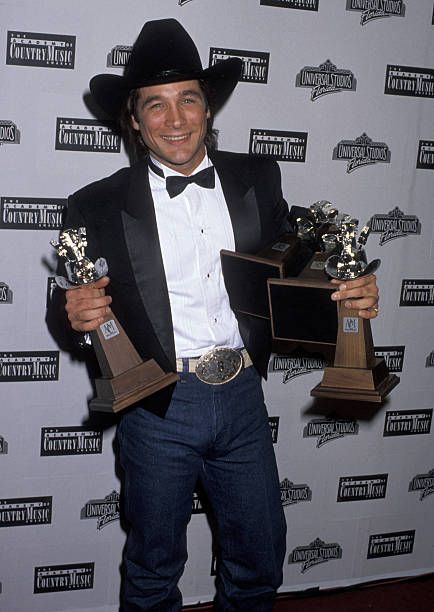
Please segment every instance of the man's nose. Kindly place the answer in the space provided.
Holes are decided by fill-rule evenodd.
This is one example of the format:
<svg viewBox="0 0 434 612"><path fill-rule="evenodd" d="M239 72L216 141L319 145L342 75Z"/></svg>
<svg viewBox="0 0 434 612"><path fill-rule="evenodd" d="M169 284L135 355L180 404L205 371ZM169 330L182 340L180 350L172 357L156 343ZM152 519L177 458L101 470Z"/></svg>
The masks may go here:
<svg viewBox="0 0 434 612"><path fill-rule="evenodd" d="M182 109L176 104L174 104L169 107L166 117L166 123L172 126L177 127L181 126L184 122L184 114Z"/></svg>

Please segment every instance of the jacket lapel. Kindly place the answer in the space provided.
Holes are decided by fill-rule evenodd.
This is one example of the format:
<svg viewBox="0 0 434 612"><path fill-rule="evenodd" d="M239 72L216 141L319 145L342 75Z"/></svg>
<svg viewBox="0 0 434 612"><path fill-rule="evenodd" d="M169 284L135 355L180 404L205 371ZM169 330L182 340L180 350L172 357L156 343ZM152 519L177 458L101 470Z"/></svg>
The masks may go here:
<svg viewBox="0 0 434 612"><path fill-rule="evenodd" d="M149 182L147 164L143 160L131 167L131 178L125 207L121 213L125 239L136 284L145 310L163 350L173 367L175 367L175 351L170 304L157 227L154 207ZM242 252L256 252L261 238L261 224L255 191L244 171L245 165L239 168L223 154L216 153L209 155L219 176L227 204L233 228L236 250Z"/></svg>
<svg viewBox="0 0 434 612"><path fill-rule="evenodd" d="M122 219L125 238L135 279L140 296L149 319L164 351L173 366L175 362L175 351L172 322L169 298L161 252L154 208L149 182L147 164L142 161L131 168L131 179L125 208L122 212Z"/></svg>
<svg viewBox="0 0 434 612"><path fill-rule="evenodd" d="M231 160L227 160L224 155L217 152L209 155L219 176L232 223L235 241L235 247L237 251L247 253L256 252L261 239L261 226L258 206L254 188L245 173L246 163L240 168Z"/></svg>

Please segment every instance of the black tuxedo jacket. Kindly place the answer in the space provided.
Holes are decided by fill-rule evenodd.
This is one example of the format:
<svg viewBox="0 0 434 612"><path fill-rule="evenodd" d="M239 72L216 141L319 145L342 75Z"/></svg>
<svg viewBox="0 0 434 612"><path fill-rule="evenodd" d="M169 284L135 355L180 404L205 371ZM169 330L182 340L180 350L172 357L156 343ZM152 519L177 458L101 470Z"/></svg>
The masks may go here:
<svg viewBox="0 0 434 612"><path fill-rule="evenodd" d="M87 255L93 260L103 256L108 262L110 282L108 291L113 297L112 308L142 358L153 357L165 371L175 371L175 350L170 305L158 234L146 160L142 160L129 168L121 169L113 175L84 187L69 198L68 208L64 228L86 226L88 239ZM288 208L282 196L280 172L277 163L234 153L214 152L210 156L220 179L231 218L237 251L254 254L287 230ZM241 336L257 370L265 377L271 346L269 323L252 317L238 316Z"/></svg>

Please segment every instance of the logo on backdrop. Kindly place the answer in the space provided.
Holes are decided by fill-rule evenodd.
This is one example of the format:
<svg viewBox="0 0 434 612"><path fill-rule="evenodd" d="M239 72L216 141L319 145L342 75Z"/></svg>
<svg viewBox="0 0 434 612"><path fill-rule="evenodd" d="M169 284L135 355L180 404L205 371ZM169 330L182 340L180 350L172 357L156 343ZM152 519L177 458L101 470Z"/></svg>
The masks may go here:
<svg viewBox="0 0 434 612"><path fill-rule="evenodd" d="M420 502L428 496L434 493L434 469L431 469L428 473L424 474L418 474L410 481L408 490L409 492L420 491Z"/></svg>
<svg viewBox="0 0 434 612"><path fill-rule="evenodd" d="M193 0L178 0L178 5L183 6L183 5L188 3L189 2Z"/></svg>
<svg viewBox="0 0 434 612"><path fill-rule="evenodd" d="M73 426L69 427L45 427L41 428L41 447L40 456L88 455L91 454L102 454L103 434L102 430L97 430L82 426Z"/></svg>
<svg viewBox="0 0 434 612"><path fill-rule="evenodd" d="M46 496L44 497L34 497L6 499L0 499L0 527L13 527L18 526L51 524L52 516L52 496Z"/></svg>
<svg viewBox="0 0 434 612"><path fill-rule="evenodd" d="M369 559L401 555L406 554L411 554L413 550L415 535L415 530L411 530L407 531L397 532L382 534L374 534L369 537L369 541L367 557Z"/></svg>
<svg viewBox="0 0 434 612"><path fill-rule="evenodd" d="M274 444L276 444L278 440L278 433L280 417L279 416L276 416L272 417L268 417L268 420L271 432L273 445Z"/></svg>
<svg viewBox="0 0 434 612"><path fill-rule="evenodd" d="M425 97L434 98L434 69L428 68L397 65L391 65L387 65L385 80L385 88L384 93L391 95L398 95L416 97Z"/></svg>
<svg viewBox="0 0 434 612"><path fill-rule="evenodd" d="M55 150L94 152L119 153L121 145L121 138L119 133L115 129L115 123L110 121L101 121L89 119L65 118L57 118L56 123L56 137Z"/></svg>
<svg viewBox="0 0 434 612"><path fill-rule="evenodd" d="M387 367L390 372L402 372L404 359L405 350L405 346L391 346L375 347L374 351L377 358L384 358Z"/></svg>
<svg viewBox="0 0 434 612"><path fill-rule="evenodd" d="M260 0L260 5L266 6L279 7L291 9L307 10L312 11L318 11L319 0Z"/></svg>
<svg viewBox="0 0 434 612"><path fill-rule="evenodd" d="M283 372L282 383L285 384L289 382L293 379L305 374L308 374L314 371L322 370L326 364L326 360L321 356L312 356L308 355L288 356L274 355L270 362L269 369L270 372Z"/></svg>
<svg viewBox="0 0 434 612"><path fill-rule="evenodd" d="M282 506L294 505L300 502L310 502L312 499L312 492L310 488L307 484L295 484L286 477L280 484L280 489Z"/></svg>
<svg viewBox="0 0 434 612"><path fill-rule="evenodd" d="M300 87L311 88L311 100L314 101L324 95L344 91L355 91L357 82L352 71L345 69L339 69L328 59L317 67L311 66L306 66L300 70L296 78L296 87Z"/></svg>
<svg viewBox="0 0 434 612"><path fill-rule="evenodd" d="M371 217L369 224L371 232L381 234L379 244L381 246L394 239L407 236L411 234L418 235L421 233L421 225L419 219L414 215L405 215L397 206L386 214L378 214Z"/></svg>
<svg viewBox="0 0 434 612"><path fill-rule="evenodd" d="M290 552L288 560L288 564L295 563L301 563L301 573L303 574L314 566L333 560L340 559L342 558L342 547L337 543L333 543L327 544L319 538L317 538L308 545L297 547Z"/></svg>
<svg viewBox="0 0 434 612"><path fill-rule="evenodd" d="M4 455L8 453L8 443L6 439L2 436L0 436L0 455Z"/></svg>
<svg viewBox="0 0 434 612"><path fill-rule="evenodd" d="M211 46L209 54L209 68L219 62L233 57L241 59L243 63L241 76L239 81L243 82L258 83L266 84L268 82L269 60L270 54L266 52L226 49Z"/></svg>
<svg viewBox="0 0 434 612"><path fill-rule="evenodd" d="M13 293L9 286L2 282L0 282L0 304L12 304L13 300Z"/></svg>
<svg viewBox="0 0 434 612"><path fill-rule="evenodd" d="M92 589L94 584L94 562L82 563L63 565L36 567L34 569L34 594L44 593Z"/></svg>
<svg viewBox="0 0 434 612"><path fill-rule="evenodd" d="M0 224L0 228L9 229L28 229L32 230L47 229L61 229L63 216L67 203L67 199L53 198L38 198L16 197L0 197L0 209L1 213Z"/></svg>
<svg viewBox="0 0 434 612"><path fill-rule="evenodd" d="M119 493L114 490L108 495L104 499L89 500L81 510L80 519L97 519L97 530L101 530L102 528L116 520L119 520L120 512L120 498Z"/></svg>
<svg viewBox="0 0 434 612"><path fill-rule="evenodd" d="M30 381L34 382L43 381L57 381L59 372L59 351L18 351L14 352L0 352L0 382L17 382Z"/></svg>
<svg viewBox="0 0 434 612"><path fill-rule="evenodd" d="M131 54L132 46L122 45L117 45L111 49L107 56L107 67L111 68L120 67L124 67L128 62L129 58Z"/></svg>
<svg viewBox="0 0 434 612"><path fill-rule="evenodd" d="M58 68L74 69L76 40L76 36L15 31L8 31L7 36L7 47L6 64L11 65L15 65L39 67Z"/></svg>
<svg viewBox="0 0 434 612"><path fill-rule="evenodd" d="M0 120L0 146L4 144L19 144L20 140L20 132L17 127L16 124L9 120Z"/></svg>
<svg viewBox="0 0 434 612"><path fill-rule="evenodd" d="M434 279L404 279L402 282L399 306L434 306Z"/></svg>
<svg viewBox="0 0 434 612"><path fill-rule="evenodd" d="M434 349L433 352L432 350L428 356L427 356L425 364L425 367L434 367Z"/></svg>
<svg viewBox="0 0 434 612"><path fill-rule="evenodd" d="M277 161L296 162L305 162L306 155L307 139L308 134L305 132L298 132L252 129L250 131L249 154L255 156L267 157Z"/></svg>
<svg viewBox="0 0 434 612"><path fill-rule="evenodd" d="M323 418L321 419L314 419L308 422L303 431L303 438L318 437L316 447L319 448L325 444L335 439L342 438L347 435L358 435L359 431L359 425L357 421L350 419L337 419L335 420Z"/></svg>
<svg viewBox="0 0 434 612"><path fill-rule="evenodd" d="M337 502L348 502L355 501L372 500L385 498L388 478L388 474L378 474L374 475L354 476L347 476L339 478Z"/></svg>
<svg viewBox="0 0 434 612"><path fill-rule="evenodd" d="M335 160L348 160L347 169L348 174L361 167L378 163L390 163L391 153L387 144L383 142L375 142L364 133L354 140L343 140L339 142L334 149L332 159Z"/></svg>
<svg viewBox="0 0 434 612"><path fill-rule="evenodd" d="M383 437L387 437L409 435L418 435L429 434L431 430L431 426L433 409L422 409L418 410L398 411L386 411Z"/></svg>
<svg viewBox="0 0 434 612"><path fill-rule="evenodd" d="M434 141L424 140L420 140L419 144L416 168L421 169L429 169L434 170Z"/></svg>
<svg viewBox="0 0 434 612"><path fill-rule="evenodd" d="M347 0L346 11L357 11L362 13L360 22L362 26L375 19L396 16L404 17L405 13L405 5L403 0Z"/></svg>

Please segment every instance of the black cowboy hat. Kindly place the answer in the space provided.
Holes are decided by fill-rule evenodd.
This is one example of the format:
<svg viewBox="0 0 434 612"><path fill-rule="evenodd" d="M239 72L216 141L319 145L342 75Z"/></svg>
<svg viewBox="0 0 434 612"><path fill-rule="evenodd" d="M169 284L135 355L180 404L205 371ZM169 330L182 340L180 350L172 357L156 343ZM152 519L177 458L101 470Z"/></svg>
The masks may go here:
<svg viewBox="0 0 434 612"><path fill-rule="evenodd" d="M131 90L145 86L188 80L205 80L209 103L214 113L222 106L237 84L241 73L242 61L236 57L219 62L207 69L203 69L198 51L192 39L180 23L173 18L146 22L132 48L129 60L125 68L123 76L102 74L94 76L90 82L90 90L97 104L112 117L118 117L123 103L125 102Z"/></svg>

